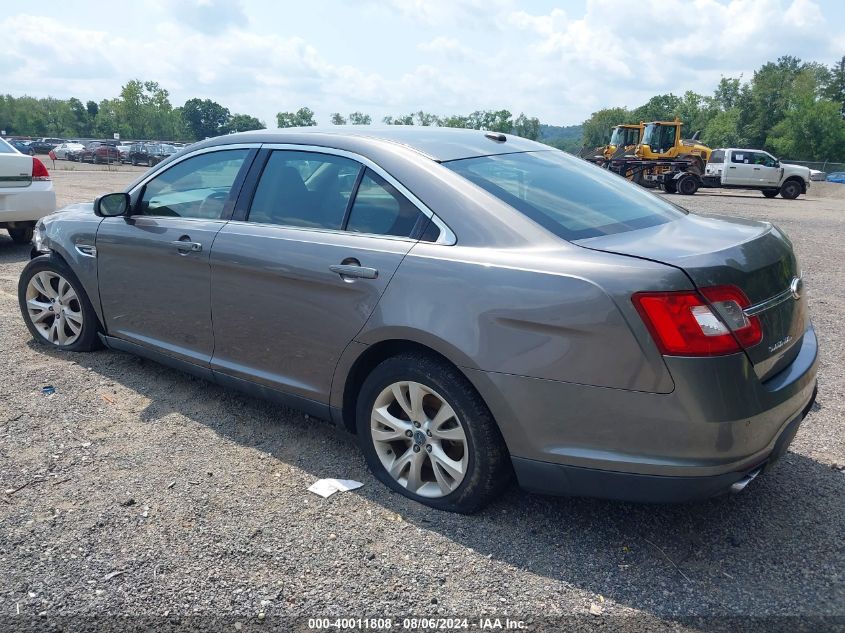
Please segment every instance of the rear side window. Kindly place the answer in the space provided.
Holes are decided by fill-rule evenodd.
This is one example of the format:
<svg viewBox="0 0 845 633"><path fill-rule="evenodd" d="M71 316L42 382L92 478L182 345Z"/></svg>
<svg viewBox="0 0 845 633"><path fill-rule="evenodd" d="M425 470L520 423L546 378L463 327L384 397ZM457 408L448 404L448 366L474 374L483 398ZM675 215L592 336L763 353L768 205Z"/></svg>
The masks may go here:
<svg viewBox="0 0 845 633"><path fill-rule="evenodd" d="M711 153L708 163L719 164L724 163L725 154L724 150L715 150Z"/></svg>
<svg viewBox="0 0 845 633"><path fill-rule="evenodd" d="M551 232L567 240L576 240L629 231L664 224L685 215L683 210L630 183L620 176L558 151L557 150L496 155L452 161L443 164L530 218Z"/></svg>
<svg viewBox="0 0 845 633"><path fill-rule="evenodd" d="M0 139L0 153L18 153L16 149L11 145L3 139Z"/></svg>
<svg viewBox="0 0 845 633"><path fill-rule="evenodd" d="M263 171L250 207L248 221L261 223L310 228L341 229L357 177L362 167L355 161L344 157L327 154L280 150L272 153Z"/></svg>
<svg viewBox="0 0 845 633"><path fill-rule="evenodd" d="M407 237L418 234L424 222L427 223L429 219L413 204L384 179L368 168L362 178L348 219L347 230L352 232Z"/></svg>
<svg viewBox="0 0 845 633"><path fill-rule="evenodd" d="M738 164L747 164L751 162L751 152L732 152L731 157L731 162Z"/></svg>

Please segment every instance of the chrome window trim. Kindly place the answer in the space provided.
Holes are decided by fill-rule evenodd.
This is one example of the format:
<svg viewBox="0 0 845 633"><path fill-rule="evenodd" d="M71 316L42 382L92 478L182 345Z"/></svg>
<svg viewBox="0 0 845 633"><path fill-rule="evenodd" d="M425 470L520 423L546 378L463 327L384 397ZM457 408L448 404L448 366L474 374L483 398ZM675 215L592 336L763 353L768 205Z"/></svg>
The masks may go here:
<svg viewBox="0 0 845 633"><path fill-rule="evenodd" d="M141 189L153 179L170 168L190 158L204 154L219 151L242 149L260 149L261 143L242 143L240 144L218 145L194 150L170 162L164 162L160 163L147 176L128 192L132 196L140 192ZM170 216L146 216L149 217L172 217Z"/></svg>
<svg viewBox="0 0 845 633"><path fill-rule="evenodd" d="M369 159L359 154L345 150L322 146L301 144L275 143L264 143L261 148L271 150L278 150L299 151L334 155L351 159L369 168L383 178L392 185L440 229L440 234L437 240L427 243L447 245L453 245L457 243L456 236L442 220L405 186L380 166ZM368 234L330 229L309 229L309 227L298 227L286 225L277 225L263 224L267 226L280 226L310 230L323 230L352 235L366 235L372 237L400 239L411 241L420 241L400 236L389 236L381 234Z"/></svg>
<svg viewBox="0 0 845 633"><path fill-rule="evenodd" d="M345 236L359 236L363 237L384 239L414 243L419 242L420 240L405 236L400 236L357 232L339 229L332 229L321 227L309 227L258 222L253 222L246 220L230 220L227 224L231 225L268 228L290 230L306 232L315 232L323 234ZM428 244L433 244L438 242L425 242Z"/></svg>
<svg viewBox="0 0 845 633"><path fill-rule="evenodd" d="M219 145L198 149L186 154L171 162L165 163L158 163L158 166L163 168L155 169L134 187L128 192L131 198L138 194L150 181L174 166L190 158L211 152L242 149L260 149L261 143L239 143L241 144ZM204 221L215 220L226 221L221 218L201 218L185 217L177 216L183 220L200 220ZM173 218L176 216L162 216L146 214L140 214L135 217L166 218Z"/></svg>

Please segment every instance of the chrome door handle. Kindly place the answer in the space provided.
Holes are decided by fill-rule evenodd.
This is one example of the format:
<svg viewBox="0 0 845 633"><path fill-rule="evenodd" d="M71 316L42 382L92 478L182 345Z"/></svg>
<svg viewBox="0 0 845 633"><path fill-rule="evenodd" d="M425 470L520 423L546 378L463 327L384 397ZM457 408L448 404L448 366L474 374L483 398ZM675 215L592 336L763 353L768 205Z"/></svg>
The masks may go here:
<svg viewBox="0 0 845 633"><path fill-rule="evenodd" d="M754 167L753 170L758 171L761 169L758 167Z"/></svg>
<svg viewBox="0 0 845 633"><path fill-rule="evenodd" d="M736 169L736 167L734 166L729 166L729 169Z"/></svg>
<svg viewBox="0 0 845 633"><path fill-rule="evenodd" d="M171 242L171 245L177 248L177 250L183 251L194 252L202 252L202 243L179 240Z"/></svg>
<svg viewBox="0 0 845 633"><path fill-rule="evenodd" d="M363 267L359 265L347 264L340 264L338 265L331 265L329 269L343 277L370 279L375 279L378 277L378 273L377 269L368 267Z"/></svg>

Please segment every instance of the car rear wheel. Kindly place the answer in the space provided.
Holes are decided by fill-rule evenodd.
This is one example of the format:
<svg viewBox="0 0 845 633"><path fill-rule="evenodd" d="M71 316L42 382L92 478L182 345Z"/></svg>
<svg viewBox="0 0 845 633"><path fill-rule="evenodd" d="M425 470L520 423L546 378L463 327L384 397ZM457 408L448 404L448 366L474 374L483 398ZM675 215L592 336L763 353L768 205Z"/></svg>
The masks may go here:
<svg viewBox="0 0 845 633"><path fill-rule="evenodd" d="M792 180L784 183L781 188L780 191L781 196L786 199L795 199L800 195L801 191L801 187L798 182Z"/></svg>
<svg viewBox="0 0 845 633"><path fill-rule="evenodd" d="M18 286L18 297L21 311L28 329L36 341L65 351L89 351L99 347L97 316L78 279L65 263L54 255L44 255L29 262L22 272Z"/></svg>
<svg viewBox="0 0 845 633"><path fill-rule="evenodd" d="M768 189L762 191L763 195L768 198L772 198L776 197L779 192L777 189Z"/></svg>
<svg viewBox="0 0 845 633"><path fill-rule="evenodd" d="M19 244L26 244L30 243L33 237L33 229L32 225L27 227L9 228L7 230L14 243Z"/></svg>
<svg viewBox="0 0 845 633"><path fill-rule="evenodd" d="M511 470L507 449L497 426L485 404L466 378L447 363L419 354L406 354L387 359L375 368L360 389L357 406L357 431L367 463L377 478L393 490L431 507L452 512L471 513L483 507L499 494L510 478Z"/></svg>

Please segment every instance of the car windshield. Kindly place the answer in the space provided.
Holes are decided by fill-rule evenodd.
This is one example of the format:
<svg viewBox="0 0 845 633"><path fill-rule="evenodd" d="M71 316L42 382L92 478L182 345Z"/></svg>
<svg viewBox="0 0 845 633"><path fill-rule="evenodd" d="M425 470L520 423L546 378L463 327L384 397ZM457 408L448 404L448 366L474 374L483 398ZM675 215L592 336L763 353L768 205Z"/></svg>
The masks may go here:
<svg viewBox="0 0 845 633"><path fill-rule="evenodd" d="M543 151L496 155L450 161L443 164L527 216L553 233L567 240L576 240L639 229L666 223L683 216L685 211L628 182L624 178L559 151Z"/></svg>
<svg viewBox="0 0 845 633"><path fill-rule="evenodd" d="M627 146L636 144L638 142L639 130L634 128L628 128L620 126L614 128L613 133L609 144L617 146Z"/></svg>

